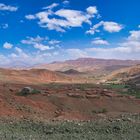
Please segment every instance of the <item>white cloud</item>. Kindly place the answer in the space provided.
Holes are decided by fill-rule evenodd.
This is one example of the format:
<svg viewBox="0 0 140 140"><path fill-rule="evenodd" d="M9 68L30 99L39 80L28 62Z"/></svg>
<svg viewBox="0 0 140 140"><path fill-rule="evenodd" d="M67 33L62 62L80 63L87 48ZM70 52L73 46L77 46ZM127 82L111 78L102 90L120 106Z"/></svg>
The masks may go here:
<svg viewBox="0 0 140 140"><path fill-rule="evenodd" d="M50 40L49 43L51 45L55 45L61 43L61 41L57 40Z"/></svg>
<svg viewBox="0 0 140 140"><path fill-rule="evenodd" d="M6 5L2 3L0 3L0 11L7 11L14 12L18 10L18 7L7 5Z"/></svg>
<svg viewBox="0 0 140 140"><path fill-rule="evenodd" d="M121 31L123 29L123 25L120 24L115 22L104 22L103 26L104 30L110 32L110 33L117 32Z"/></svg>
<svg viewBox="0 0 140 140"><path fill-rule="evenodd" d="M33 15L26 15L25 17L26 19L31 20L35 19L37 18Z"/></svg>
<svg viewBox="0 0 140 140"><path fill-rule="evenodd" d="M28 37L24 40L21 41L21 43L31 45L33 45L37 43L41 43L43 41L47 41L48 39L48 37L44 37L36 36L37 37L32 38L34 37Z"/></svg>
<svg viewBox="0 0 140 140"><path fill-rule="evenodd" d="M83 51L84 50L73 48L75 49L68 49L64 50L64 52L66 56L71 58L72 59L73 59L81 57L88 57L88 56L87 52Z"/></svg>
<svg viewBox="0 0 140 140"><path fill-rule="evenodd" d="M130 31L130 37L129 35L128 40L136 41L140 41L140 30L136 31Z"/></svg>
<svg viewBox="0 0 140 140"><path fill-rule="evenodd" d="M52 9L54 6L58 6L55 4L51 4L53 5L49 6L49 9L38 13L34 15L26 15L25 18L29 20L38 19L39 21L38 23L40 27L49 29L50 30L55 30L61 32L65 32L65 30L74 27L82 27L83 23L87 23L87 24L91 25L91 20L98 12L96 7L91 7L87 8L87 12L77 11L79 10L65 9L60 9L56 11L52 11Z"/></svg>
<svg viewBox="0 0 140 140"><path fill-rule="evenodd" d="M26 60L27 61L28 60L29 62L29 55L22 50L21 48L17 47L15 47L15 49L16 53L11 53L13 54L9 55L9 57L13 59L10 60L13 60L14 57L16 61L16 58L18 62L18 59L23 59L23 61ZM26 63L27 63L27 62L26 61Z"/></svg>
<svg viewBox="0 0 140 140"><path fill-rule="evenodd" d="M68 5L70 2L68 0L64 0L63 3L64 5Z"/></svg>
<svg viewBox="0 0 140 140"><path fill-rule="evenodd" d="M7 24L2 24L0 27L0 28L5 29L6 29L10 26Z"/></svg>
<svg viewBox="0 0 140 140"><path fill-rule="evenodd" d="M111 33L118 32L120 32L124 27L124 26L118 23L110 21L103 21L99 22L99 23L94 25L94 26L90 28L91 29L86 32L88 34L92 34L92 35L96 33L96 32L100 32L99 27L103 27L104 30Z"/></svg>
<svg viewBox="0 0 140 140"><path fill-rule="evenodd" d="M97 7L95 6L91 6L86 9L88 14L93 15L98 13Z"/></svg>
<svg viewBox="0 0 140 140"><path fill-rule="evenodd" d="M58 43L59 45L61 41L55 40L49 40L49 38L47 37L42 37L38 36L34 38L32 37L28 37L24 40L21 41L22 44L30 45L37 49L41 50L42 51L51 50L55 48L56 46L57 48Z"/></svg>
<svg viewBox="0 0 140 140"><path fill-rule="evenodd" d="M21 48L15 47L16 52L20 53L24 52L23 51Z"/></svg>
<svg viewBox="0 0 140 140"><path fill-rule="evenodd" d="M62 17L66 19L67 20L62 20L64 21L59 24L59 25L63 27L79 27L83 25L81 24L85 23L83 22L91 24L90 20L89 22L89 17L80 11L74 10L64 9L60 9L62 10L57 10L59 11L55 12L56 15ZM62 21L61 19L60 21Z"/></svg>
<svg viewBox="0 0 140 140"><path fill-rule="evenodd" d="M130 31L130 33L129 37L126 39L127 40L121 43L120 42L120 46L127 48L128 48L133 52L140 53L140 30L136 30L138 31Z"/></svg>
<svg viewBox="0 0 140 140"><path fill-rule="evenodd" d="M49 50L53 48L49 48L51 47L46 45L41 44L37 44L37 42L34 46L34 48L38 49L42 51Z"/></svg>
<svg viewBox="0 0 140 140"><path fill-rule="evenodd" d="M60 5L58 3L54 3L48 6L43 8L43 9L47 10L48 9L52 9Z"/></svg>
<svg viewBox="0 0 140 140"><path fill-rule="evenodd" d="M30 66L34 66L36 64L44 63L56 60L57 56L58 57L57 55L59 55L59 52L55 52L57 51L51 53L47 52L34 52L26 53L20 48L16 47L15 50L15 52L7 55L4 55L0 54L0 66L4 67L8 67L15 66L13 67L21 66L26 67Z"/></svg>
<svg viewBox="0 0 140 140"><path fill-rule="evenodd" d="M58 6L60 4L56 3L54 3L48 6L43 8L43 9L47 10L48 9L52 9Z"/></svg>
<svg viewBox="0 0 140 140"><path fill-rule="evenodd" d="M6 42L3 44L3 48L7 49L11 49L13 46L13 44Z"/></svg>
<svg viewBox="0 0 140 140"><path fill-rule="evenodd" d="M109 42L100 38L98 38L94 39L91 43L97 45L109 45Z"/></svg>

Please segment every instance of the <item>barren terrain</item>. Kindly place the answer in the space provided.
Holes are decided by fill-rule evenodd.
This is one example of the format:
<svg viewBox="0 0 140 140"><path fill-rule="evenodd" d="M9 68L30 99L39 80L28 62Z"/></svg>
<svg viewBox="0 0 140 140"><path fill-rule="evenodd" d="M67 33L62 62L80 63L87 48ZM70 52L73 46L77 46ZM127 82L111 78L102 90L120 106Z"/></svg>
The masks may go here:
<svg viewBox="0 0 140 140"><path fill-rule="evenodd" d="M94 135L97 140L106 139L112 139L116 136L116 140L123 138L134 139L139 139L139 125L140 103L139 77L140 73L139 65L137 65L117 70L116 69L107 74L104 70L100 69L102 71L102 75L97 75L93 72L81 72L75 69L71 69L64 71L52 71L45 69L27 69L29 70L0 69L0 126L1 138L15 140L19 138L24 139L44 139L48 138L53 139L82 139L92 139ZM130 132L129 127L135 130L134 132ZM131 134L135 132L135 137Z"/></svg>
<svg viewBox="0 0 140 140"><path fill-rule="evenodd" d="M105 89L104 87L91 84L56 84L34 85L30 85L5 83L0 85L0 98L1 96L0 105L0 116L15 116L20 118L24 117L35 118L39 118L53 120L53 119L60 120L93 120L97 118L101 118L114 117L118 116L122 114L133 113L140 113L140 99L136 99L136 98L132 96L122 95L118 93L118 91L110 89ZM19 94L20 90L26 86L31 87L41 92L39 93L24 96Z"/></svg>

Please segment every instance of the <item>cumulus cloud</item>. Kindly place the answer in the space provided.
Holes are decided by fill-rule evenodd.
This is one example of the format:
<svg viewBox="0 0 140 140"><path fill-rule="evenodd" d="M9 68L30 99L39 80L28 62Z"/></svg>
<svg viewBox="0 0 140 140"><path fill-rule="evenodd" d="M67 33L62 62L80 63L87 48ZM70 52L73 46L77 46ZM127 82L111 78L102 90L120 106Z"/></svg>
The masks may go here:
<svg viewBox="0 0 140 140"><path fill-rule="evenodd" d="M2 3L0 3L0 11L7 11L14 12L18 10L18 7L7 5L6 5Z"/></svg>
<svg viewBox="0 0 140 140"><path fill-rule="evenodd" d="M60 5L58 3L54 3L46 7L43 7L44 10L51 9L55 8L56 7Z"/></svg>
<svg viewBox="0 0 140 140"><path fill-rule="evenodd" d="M54 49L49 46L41 44L37 44L37 42L34 46L34 48L38 49L42 51L43 51L52 49Z"/></svg>
<svg viewBox="0 0 140 140"><path fill-rule="evenodd" d="M125 41L121 43L120 42L120 46L127 48L131 49L130 50L130 51L138 53L140 53L140 30L135 30L137 31L131 31L129 32L130 34L126 40L127 41Z"/></svg>
<svg viewBox="0 0 140 140"><path fill-rule="evenodd" d="M21 43L29 45L33 45L37 43L41 43L43 41L47 41L48 39L48 37L40 37L39 35L35 37L28 37L24 40L21 41Z"/></svg>
<svg viewBox="0 0 140 140"><path fill-rule="evenodd" d="M0 27L0 28L5 29L6 29L10 26L7 24L2 24Z"/></svg>
<svg viewBox="0 0 140 140"><path fill-rule="evenodd" d="M23 53L23 50L21 48L15 47L16 52L21 53Z"/></svg>
<svg viewBox="0 0 140 140"><path fill-rule="evenodd" d="M50 40L49 43L50 45L54 45L59 44L62 42L58 40Z"/></svg>
<svg viewBox="0 0 140 140"><path fill-rule="evenodd" d="M80 11L75 10L61 9L62 10L57 10L59 11L55 12L56 15L62 17L66 19L65 22L63 20L62 25L60 23L60 26L65 27L78 27L83 26L81 25L85 22L86 23L92 24L91 23L88 16L83 13Z"/></svg>
<svg viewBox="0 0 140 140"><path fill-rule="evenodd" d="M4 55L0 54L0 66L7 67L25 67L23 68L30 66L34 66L35 64L39 64L49 62L56 60L57 55L59 55L59 53L55 51L56 52L49 53L51 52L33 52L27 53L29 52L25 53L26 52L21 49L22 48L17 47L15 48L15 52L11 53L12 54Z"/></svg>
<svg viewBox="0 0 140 140"><path fill-rule="evenodd" d="M64 0L62 3L65 5L68 5L70 2L68 0Z"/></svg>
<svg viewBox="0 0 140 140"><path fill-rule="evenodd" d="M33 15L26 15L25 17L26 19L31 20L35 19L37 18Z"/></svg>
<svg viewBox="0 0 140 140"><path fill-rule="evenodd" d="M94 26L90 28L91 29L86 32L88 34L92 34L92 35L96 33L96 32L100 32L99 28L102 27L103 27L104 31L106 31L110 33L119 32L125 27L121 24L115 22L109 21L103 21L99 22L99 23L94 25Z"/></svg>
<svg viewBox="0 0 140 140"><path fill-rule="evenodd" d="M106 40L104 40L100 38L96 38L90 43L97 45L109 45L109 42Z"/></svg>
<svg viewBox="0 0 140 140"><path fill-rule="evenodd" d="M95 6L91 6L86 9L88 14L93 15L98 13L97 7Z"/></svg>
<svg viewBox="0 0 140 140"><path fill-rule="evenodd" d="M64 50L64 51L68 58L69 56L71 59L74 58L84 57L88 57L88 56L87 52L77 48L72 48L74 49L68 49Z"/></svg>
<svg viewBox="0 0 140 140"><path fill-rule="evenodd" d="M117 32L121 31L123 29L123 25L120 24L115 22L104 22L103 25L104 30L110 32L110 33Z"/></svg>
<svg viewBox="0 0 140 140"><path fill-rule="evenodd" d="M29 59L29 55L22 50L21 48L17 47L15 47L15 49L16 53L14 55L13 53L9 56L12 58L17 58L17 59L21 58L27 60Z"/></svg>
<svg viewBox="0 0 140 140"><path fill-rule="evenodd" d="M40 12L33 15L26 15L25 18L29 20L32 20L37 19L40 27L46 28L50 30L55 30L61 32L65 32L67 28L68 29L74 27L82 27L83 23L87 23L87 24L91 25L91 20L94 16L98 14L98 11L96 7L94 6L90 6L92 7L87 8L86 12L81 11L77 10L67 9L60 9L56 11L51 10L58 5L54 3L46 8L45 7L45 11Z"/></svg>
<svg viewBox="0 0 140 140"><path fill-rule="evenodd" d="M3 44L3 48L7 49L11 49L13 46L13 44L6 42Z"/></svg>
<svg viewBox="0 0 140 140"><path fill-rule="evenodd" d="M49 38L47 37L42 37L38 36L36 37L32 38L34 37L28 37L24 40L21 41L22 44L30 45L37 49L39 49L41 51L51 50L55 48L56 45L60 44L61 41L55 40L49 40Z"/></svg>
<svg viewBox="0 0 140 140"><path fill-rule="evenodd" d="M130 31L130 37L129 35L128 40L136 41L140 41L140 30L135 30L137 31Z"/></svg>

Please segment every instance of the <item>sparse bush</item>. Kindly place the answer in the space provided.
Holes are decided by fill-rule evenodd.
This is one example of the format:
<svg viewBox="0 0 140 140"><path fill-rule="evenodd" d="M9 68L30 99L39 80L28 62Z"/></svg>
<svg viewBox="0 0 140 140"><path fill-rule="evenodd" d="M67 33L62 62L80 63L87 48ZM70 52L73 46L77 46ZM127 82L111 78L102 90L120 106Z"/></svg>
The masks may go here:
<svg viewBox="0 0 140 140"><path fill-rule="evenodd" d="M31 93L32 94L40 94L42 92L36 89L33 89Z"/></svg>
<svg viewBox="0 0 140 140"><path fill-rule="evenodd" d="M107 113L107 109L105 108L104 108L100 110L93 110L92 113L96 114L103 113Z"/></svg>

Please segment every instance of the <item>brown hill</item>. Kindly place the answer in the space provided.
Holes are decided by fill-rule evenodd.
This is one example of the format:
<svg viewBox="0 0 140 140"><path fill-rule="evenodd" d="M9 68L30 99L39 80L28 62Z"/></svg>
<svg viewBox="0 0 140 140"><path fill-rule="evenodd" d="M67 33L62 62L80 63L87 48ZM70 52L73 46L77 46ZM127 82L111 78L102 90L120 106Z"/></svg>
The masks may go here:
<svg viewBox="0 0 140 140"><path fill-rule="evenodd" d="M114 72L105 78L109 81L113 81L124 82L122 81L126 82L124 81L130 81L130 80L137 84L140 84L140 65L135 65L137 66L131 66L133 67L126 68L119 70L118 70Z"/></svg>
<svg viewBox="0 0 140 140"><path fill-rule="evenodd" d="M86 73L80 72L79 71L72 69L67 70L60 73L63 73L69 75L79 75L84 74Z"/></svg>
<svg viewBox="0 0 140 140"><path fill-rule="evenodd" d="M68 76L64 74L57 72L50 71L45 69L36 69L24 70L20 70L4 69L0 69L0 81L5 82L9 82L16 83L14 82L29 83L34 83L34 84L38 83L55 82L66 82L71 81L71 78Z"/></svg>
<svg viewBox="0 0 140 140"><path fill-rule="evenodd" d="M136 60L119 60L109 59L111 60L103 59L87 58L78 58L80 59L73 60L69 60L62 62L54 62L49 64L45 64L37 66L36 67L36 68L40 68L47 69L55 71L66 71L71 69L81 72L91 72L95 74L103 74L112 72L112 71L127 67L132 66L138 64L140 64L140 61Z"/></svg>

